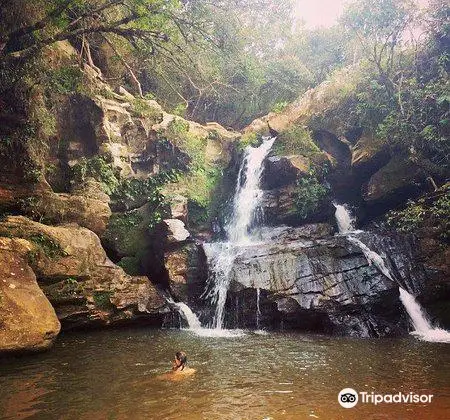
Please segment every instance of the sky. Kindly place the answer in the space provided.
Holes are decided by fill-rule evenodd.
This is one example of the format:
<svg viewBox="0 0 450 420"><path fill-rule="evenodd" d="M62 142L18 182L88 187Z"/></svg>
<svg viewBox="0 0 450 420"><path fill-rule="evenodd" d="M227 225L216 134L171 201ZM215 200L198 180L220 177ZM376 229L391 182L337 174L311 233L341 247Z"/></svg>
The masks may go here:
<svg viewBox="0 0 450 420"><path fill-rule="evenodd" d="M295 11L296 17L299 21L303 20L307 28L311 29L319 27L329 27L336 23L343 11L346 3L352 2L350 0L296 0L296 7ZM423 6L427 4L428 0L416 0L415 2Z"/></svg>
<svg viewBox="0 0 450 420"><path fill-rule="evenodd" d="M310 29L320 27L320 26L329 27L336 23L344 8L345 3L348 3L349 0L297 0L296 10L295 8L296 19L305 21L306 27Z"/></svg>

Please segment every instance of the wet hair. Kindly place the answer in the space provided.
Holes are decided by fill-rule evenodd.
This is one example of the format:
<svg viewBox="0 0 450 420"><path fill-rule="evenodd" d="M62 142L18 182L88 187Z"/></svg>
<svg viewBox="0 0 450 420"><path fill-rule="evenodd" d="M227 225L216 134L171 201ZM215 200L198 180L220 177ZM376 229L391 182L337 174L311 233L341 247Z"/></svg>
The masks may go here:
<svg viewBox="0 0 450 420"><path fill-rule="evenodd" d="M181 370L183 370L187 361L187 357L186 353L182 351L178 351L175 356L177 360L181 362L181 366L182 366Z"/></svg>

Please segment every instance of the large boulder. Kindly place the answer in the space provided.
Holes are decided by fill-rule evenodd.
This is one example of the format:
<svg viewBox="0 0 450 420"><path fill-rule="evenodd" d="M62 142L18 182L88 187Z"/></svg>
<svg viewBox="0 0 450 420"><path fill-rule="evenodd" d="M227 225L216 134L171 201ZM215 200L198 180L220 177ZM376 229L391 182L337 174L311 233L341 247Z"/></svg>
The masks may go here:
<svg viewBox="0 0 450 420"><path fill-rule="evenodd" d="M0 237L0 352L34 351L48 349L60 331L60 324L53 308L37 283L35 275L27 262L27 257L33 248L33 244L23 239Z"/></svg>
<svg viewBox="0 0 450 420"><path fill-rule="evenodd" d="M291 155L289 156L271 156L265 160L265 166L263 174L262 185L264 189L273 189L283 187L290 184L294 184L299 177L308 175L311 167L311 162L309 158L301 155Z"/></svg>
<svg viewBox="0 0 450 420"><path fill-rule="evenodd" d="M27 239L34 246L28 258L39 283L52 304L64 328L87 326L105 326L140 321L161 326L164 310L164 299L160 297L155 288L146 277L134 277L126 274L122 269L111 262L102 247L99 238L93 232L74 224L55 227L41 224L22 217L7 217L0 225L0 234Z"/></svg>
<svg viewBox="0 0 450 420"><path fill-rule="evenodd" d="M357 175L366 179L376 172L389 162L389 154L386 146L384 142L372 135L364 134L351 149L352 153L351 164L353 170Z"/></svg>
<svg viewBox="0 0 450 420"><path fill-rule="evenodd" d="M165 252L165 267L168 273L170 281L170 289L174 297L179 300L188 303L193 307L198 306L198 297L202 294L207 275L205 256L201 247L193 243L189 243L176 249Z"/></svg>
<svg viewBox="0 0 450 420"><path fill-rule="evenodd" d="M363 195L365 201L371 204L383 203L387 208L392 208L406 200L406 198L414 196L422 190L425 183L426 176L423 170L413 162L397 157L393 157L388 164L384 166L371 176L364 188Z"/></svg>
<svg viewBox="0 0 450 420"><path fill-rule="evenodd" d="M288 185L270 190L264 191L261 207L263 208L266 223L270 225L281 225L298 226L306 222L310 223L327 222L333 219L335 209L329 198L326 197L319 202L316 209L308 214L305 218L300 216L297 203L299 199L298 189L294 182Z"/></svg>
<svg viewBox="0 0 450 420"><path fill-rule="evenodd" d="M87 197L83 195L70 194L47 191L38 196L34 196L32 201L30 210L46 221L54 223L76 223L100 235L105 231L111 214L107 197L103 196L99 200L99 195L95 198ZM92 190L87 193L92 195Z"/></svg>
<svg viewBox="0 0 450 420"><path fill-rule="evenodd" d="M332 112L339 107L344 107L351 97L355 88L363 76L364 72L357 65L344 68L337 72L334 77L325 81L315 88L307 91L299 98L290 104L281 113L271 113L255 120L247 127L244 129L244 133L254 132L264 134L269 134L269 127L277 132L283 132L293 125L309 125L312 130L325 130L336 135L338 137L344 136L348 130L347 119L342 117L342 114Z"/></svg>

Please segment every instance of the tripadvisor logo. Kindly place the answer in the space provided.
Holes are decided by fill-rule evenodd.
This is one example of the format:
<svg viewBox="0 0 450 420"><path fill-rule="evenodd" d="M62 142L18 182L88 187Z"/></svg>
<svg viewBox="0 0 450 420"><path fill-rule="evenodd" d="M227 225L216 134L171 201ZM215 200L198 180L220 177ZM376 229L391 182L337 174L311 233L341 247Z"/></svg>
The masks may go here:
<svg viewBox="0 0 450 420"><path fill-rule="evenodd" d="M351 408L355 406L358 402L358 392L351 388L343 388L339 393L338 397L338 401L341 406L345 408Z"/></svg>
<svg viewBox="0 0 450 420"><path fill-rule="evenodd" d="M353 408L360 400L360 403L372 404L376 405L382 403L431 403L433 396L432 394L416 394L412 392L406 393L399 392L394 394L377 394L373 392L361 392L359 393L355 390L351 388L343 388L338 395L338 401L341 406L345 408Z"/></svg>

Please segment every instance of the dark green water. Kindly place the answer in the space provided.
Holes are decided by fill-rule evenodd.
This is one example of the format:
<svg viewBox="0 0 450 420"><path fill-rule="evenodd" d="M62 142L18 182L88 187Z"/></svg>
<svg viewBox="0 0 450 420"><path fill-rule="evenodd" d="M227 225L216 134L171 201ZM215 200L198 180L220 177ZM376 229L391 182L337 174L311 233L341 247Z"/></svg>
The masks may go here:
<svg viewBox="0 0 450 420"><path fill-rule="evenodd" d="M266 335L247 334L238 338L213 338L199 337L187 331L171 330L112 330L63 335L48 353L0 361L0 419L7 419L277 419L427 419L450 419L450 347L446 344L420 342L412 337L404 339L367 340L282 333ZM341 408L336 395L345 386L361 391L384 393L408 392L434 394L431 404L360 404L350 409ZM188 353L190 366L199 370L194 376L180 382L161 381L155 377L170 368L174 352L181 348Z"/></svg>

